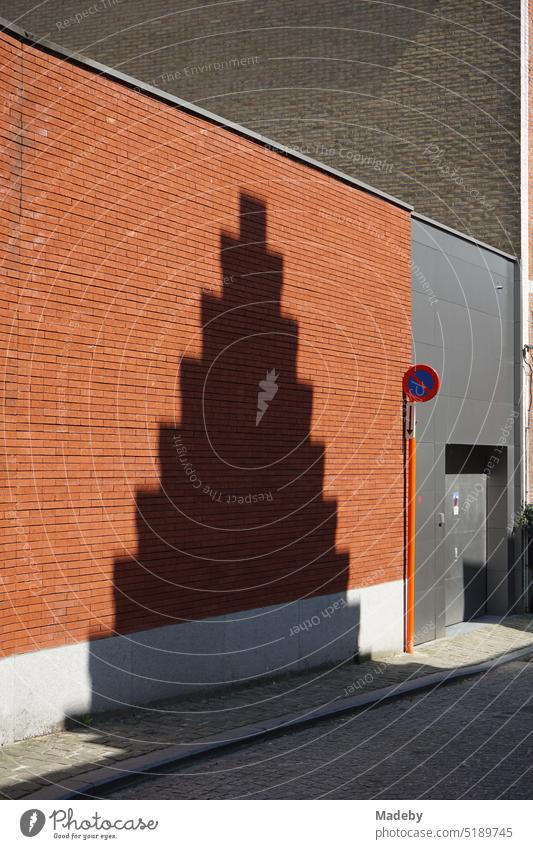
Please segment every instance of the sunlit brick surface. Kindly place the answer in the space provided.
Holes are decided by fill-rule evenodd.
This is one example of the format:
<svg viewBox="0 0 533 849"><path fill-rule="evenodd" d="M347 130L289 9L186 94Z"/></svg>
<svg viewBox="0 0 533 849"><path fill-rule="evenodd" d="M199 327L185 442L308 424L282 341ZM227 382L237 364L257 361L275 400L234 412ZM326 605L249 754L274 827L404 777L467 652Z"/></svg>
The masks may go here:
<svg viewBox="0 0 533 849"><path fill-rule="evenodd" d="M2 526L1 649L7 654L279 602L403 577L401 376L410 360L410 222L408 212L170 106L2 35L0 46L4 82L1 115L2 338L5 474L2 490ZM258 383L274 368L279 390L257 426ZM195 487L180 460L182 444L201 488ZM270 492L263 501L246 497Z"/></svg>

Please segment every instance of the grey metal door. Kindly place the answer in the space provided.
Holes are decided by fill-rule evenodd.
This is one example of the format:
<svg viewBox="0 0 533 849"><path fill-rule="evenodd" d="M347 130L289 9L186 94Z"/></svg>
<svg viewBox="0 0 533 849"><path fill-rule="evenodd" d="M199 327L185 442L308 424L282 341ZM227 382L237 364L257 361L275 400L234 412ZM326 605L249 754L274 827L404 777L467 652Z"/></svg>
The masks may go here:
<svg viewBox="0 0 533 849"><path fill-rule="evenodd" d="M450 625L469 620L485 613L486 597L486 474L446 474L445 539L444 543L445 567L445 624Z"/></svg>

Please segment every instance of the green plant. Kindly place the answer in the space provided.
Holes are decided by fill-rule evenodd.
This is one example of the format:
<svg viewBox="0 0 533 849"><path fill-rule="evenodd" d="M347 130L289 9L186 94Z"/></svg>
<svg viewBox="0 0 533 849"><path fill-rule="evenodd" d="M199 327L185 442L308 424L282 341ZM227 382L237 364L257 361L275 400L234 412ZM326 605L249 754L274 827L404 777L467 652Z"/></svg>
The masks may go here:
<svg viewBox="0 0 533 849"><path fill-rule="evenodd" d="M533 503L527 503L522 506L520 513L516 514L514 524L515 528L522 528L533 529Z"/></svg>

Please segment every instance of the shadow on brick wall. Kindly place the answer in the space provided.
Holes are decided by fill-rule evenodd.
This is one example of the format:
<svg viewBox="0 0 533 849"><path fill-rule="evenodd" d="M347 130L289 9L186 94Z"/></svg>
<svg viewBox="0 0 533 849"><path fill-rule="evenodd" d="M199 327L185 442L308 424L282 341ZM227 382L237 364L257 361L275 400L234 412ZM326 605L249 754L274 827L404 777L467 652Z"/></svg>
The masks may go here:
<svg viewBox="0 0 533 849"><path fill-rule="evenodd" d="M259 674L288 671L306 654L309 665L317 665L342 651L352 656L357 652L358 610L346 601L348 555L336 550L337 502L323 497L325 446L310 439L313 387L297 380L298 324L281 313L283 257L267 249L266 210L262 201L243 195L240 204L240 232L237 237L221 233L223 295L202 294L203 351L201 359L183 358L180 371L182 420L179 427L162 423L159 434L160 490L137 493L138 552L135 558L117 559L115 566L115 631L119 634L138 632L124 643L124 656L110 663L124 671L111 670L94 643L90 666L94 691L105 700L105 677L130 673L124 688L134 703L175 694L201 684L221 684ZM336 603L333 613L324 611Z"/></svg>

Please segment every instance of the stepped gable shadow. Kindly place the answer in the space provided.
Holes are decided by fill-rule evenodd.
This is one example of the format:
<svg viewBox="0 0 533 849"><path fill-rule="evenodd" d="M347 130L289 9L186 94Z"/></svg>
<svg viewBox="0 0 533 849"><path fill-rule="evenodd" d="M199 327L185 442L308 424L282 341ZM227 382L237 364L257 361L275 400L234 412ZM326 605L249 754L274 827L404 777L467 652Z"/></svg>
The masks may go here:
<svg viewBox="0 0 533 849"><path fill-rule="evenodd" d="M137 497L138 556L117 560L115 566L116 632L121 633L254 608L313 595L346 591L348 556L335 550L337 502L323 498L324 445L311 441L312 387L297 380L298 326L295 320L282 314L280 298L283 280L283 257L267 248L266 209L261 201L242 194L240 202L240 235L221 234L223 289L221 296L203 292L201 308L203 347L201 360L185 358L181 363L182 420L179 427L162 423L159 437L160 491L140 491Z"/></svg>

